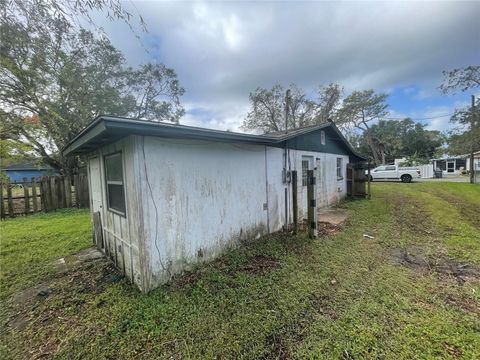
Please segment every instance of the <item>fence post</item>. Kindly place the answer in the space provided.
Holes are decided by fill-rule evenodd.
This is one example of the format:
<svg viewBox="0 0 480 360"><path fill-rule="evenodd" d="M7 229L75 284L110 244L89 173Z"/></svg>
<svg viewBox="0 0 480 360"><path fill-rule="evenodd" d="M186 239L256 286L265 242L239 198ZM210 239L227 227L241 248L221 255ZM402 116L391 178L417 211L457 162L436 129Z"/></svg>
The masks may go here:
<svg viewBox="0 0 480 360"><path fill-rule="evenodd" d="M370 162L367 162L367 178L368 184L367 182L368 192L368 199L371 199L371 177L370 166Z"/></svg>
<svg viewBox="0 0 480 360"><path fill-rule="evenodd" d="M71 199L71 192L70 177L68 176L66 176L62 179L64 180L63 182L65 197L65 206L68 208L72 206Z"/></svg>
<svg viewBox="0 0 480 360"><path fill-rule="evenodd" d="M75 205L78 209L80 207L79 202L79 178L78 174L75 174L73 178L73 182L75 195Z"/></svg>
<svg viewBox="0 0 480 360"><path fill-rule="evenodd" d="M67 206L67 200L65 194L65 177L63 176L58 178L58 192L60 195L60 207L62 208L66 208Z"/></svg>
<svg viewBox="0 0 480 360"><path fill-rule="evenodd" d="M41 203L42 211L47 212L48 212L48 201L47 196L48 196L45 184L46 181L44 176L40 180L40 189Z"/></svg>
<svg viewBox="0 0 480 360"><path fill-rule="evenodd" d="M317 213L315 194L315 183L316 179L315 179L313 170L307 170L307 191L308 213L308 226L309 230L308 232L310 238L317 238L317 225L316 221L317 217L316 211Z"/></svg>
<svg viewBox="0 0 480 360"><path fill-rule="evenodd" d="M0 181L0 201L1 199L0 208L0 219L4 219L5 217L4 199L3 195L4 195L3 189L4 187L4 182L2 181Z"/></svg>
<svg viewBox="0 0 480 360"><path fill-rule="evenodd" d="M31 178L32 190L32 199L33 211L34 213L38 212L38 205L37 200L38 202L37 195L37 185L35 177L33 177Z"/></svg>
<svg viewBox="0 0 480 360"><path fill-rule="evenodd" d="M27 215L29 214L30 208L30 202L28 186L28 180L25 176L23 179L24 201L24 214Z"/></svg>
<svg viewBox="0 0 480 360"><path fill-rule="evenodd" d="M12 188L11 183L8 182L7 185L7 191L8 205L9 217L13 218L14 216L13 202L12 195Z"/></svg>
<svg viewBox="0 0 480 360"><path fill-rule="evenodd" d="M297 186L298 188L297 177L297 172L298 171L294 170L291 172L292 190L292 201L293 213L294 233L296 234L298 231L298 191Z"/></svg>
<svg viewBox="0 0 480 360"><path fill-rule="evenodd" d="M57 180L55 176L51 176L53 177L50 177L50 189L52 201L52 210L54 210L58 209L58 195L56 189L57 185L56 187Z"/></svg>

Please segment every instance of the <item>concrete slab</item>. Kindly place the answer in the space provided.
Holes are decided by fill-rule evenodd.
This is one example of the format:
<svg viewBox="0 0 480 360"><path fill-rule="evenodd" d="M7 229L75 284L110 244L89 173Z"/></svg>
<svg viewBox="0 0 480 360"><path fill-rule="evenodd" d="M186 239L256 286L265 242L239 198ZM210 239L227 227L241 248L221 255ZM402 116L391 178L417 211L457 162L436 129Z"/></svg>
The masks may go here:
<svg viewBox="0 0 480 360"><path fill-rule="evenodd" d="M103 258L104 254L95 247L92 247L85 249L76 254L55 260L52 264L58 273L62 273L72 269L88 261L92 261L98 259Z"/></svg>
<svg viewBox="0 0 480 360"><path fill-rule="evenodd" d="M346 221L347 220L349 216L347 211L343 209L330 209L326 208L328 209L319 209L317 213L317 221L322 222L326 222L335 225L339 225Z"/></svg>

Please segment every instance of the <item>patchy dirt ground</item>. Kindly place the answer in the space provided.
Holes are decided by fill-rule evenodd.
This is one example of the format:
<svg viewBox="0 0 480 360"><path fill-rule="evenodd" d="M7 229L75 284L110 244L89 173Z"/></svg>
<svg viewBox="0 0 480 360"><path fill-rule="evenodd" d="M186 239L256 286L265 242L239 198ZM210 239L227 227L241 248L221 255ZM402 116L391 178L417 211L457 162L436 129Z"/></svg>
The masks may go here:
<svg viewBox="0 0 480 360"><path fill-rule="evenodd" d="M111 262L102 257L99 257L95 249L87 249L69 257L67 261L68 268L59 267L56 274L47 281L41 283L17 293L6 305L10 310L7 325L5 330L10 332L31 334L31 336L23 337L19 341L23 342L25 349L36 349L27 353L18 356L34 359L49 357L58 352L62 344L59 339L59 334L66 326L71 331L80 331L79 319L82 317L82 313L92 306L104 306L108 304L100 302L94 305L90 303L89 297L103 293L107 287L115 283L126 281ZM42 332L38 331L41 326Z"/></svg>
<svg viewBox="0 0 480 360"><path fill-rule="evenodd" d="M454 278L460 284L473 281L480 282L480 267L467 263L459 263L454 260L444 256L436 257L428 256L417 248L415 250L403 249L394 249L391 251L392 259L395 264L401 265L409 268L420 274L429 273L435 273L441 276L448 276Z"/></svg>
<svg viewBox="0 0 480 360"><path fill-rule="evenodd" d="M9 299L9 317L1 320L10 332L0 346L0 358L11 359L57 358L114 359L238 358L289 359L305 358L342 359L480 358L479 261L475 256L477 234L468 230L468 222L459 217L449 222L455 209L451 202L436 202L429 208L424 207L432 200L412 184L375 184L372 200L346 203L350 218L337 224L318 220L319 239L309 239L305 233L276 233L227 251L220 257L174 279L170 284L145 295L126 282L110 263L101 259L91 260L50 278L38 277L37 286L18 292ZM68 242L71 236L61 237L53 233L51 243ZM466 184L457 184L462 192L474 191ZM68 252L64 252L65 263L76 263L67 259ZM46 223L45 228L52 232L55 228ZM31 233L35 235L39 227L32 227ZM85 234L90 237L90 228L86 226ZM27 234L15 241L21 243Z"/></svg>

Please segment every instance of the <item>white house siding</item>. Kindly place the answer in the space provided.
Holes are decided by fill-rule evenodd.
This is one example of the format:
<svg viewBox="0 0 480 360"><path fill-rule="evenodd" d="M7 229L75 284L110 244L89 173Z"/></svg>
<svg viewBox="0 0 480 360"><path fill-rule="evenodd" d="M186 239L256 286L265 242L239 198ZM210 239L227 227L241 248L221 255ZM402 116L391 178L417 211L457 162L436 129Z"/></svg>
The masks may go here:
<svg viewBox="0 0 480 360"><path fill-rule="evenodd" d="M244 240L252 240L267 233L280 230L285 223L285 189L287 189L288 223L292 223L291 186L283 184L284 149L264 146L136 136L132 136L107 146L90 155L100 160L100 177L101 191L91 191L91 199L101 193L101 209L92 209L101 213L106 252L126 275L144 291L149 291L167 280L172 275L189 268L192 264L213 258L226 248ZM299 215L302 219L307 217L306 188L302 186L302 156L312 156L317 178L317 205L321 207L335 204L346 195L346 166L349 160L348 156L296 150L289 150L287 167L298 172L298 185ZM106 196L103 155L122 151L127 213L125 217L108 210ZM344 180L336 180L336 160L339 156L343 159Z"/></svg>
<svg viewBox="0 0 480 360"><path fill-rule="evenodd" d="M146 248L151 276L147 281L147 288L152 288L168 279L170 275L180 272L193 263L211 258L226 248L242 240L258 238L267 233L266 188L265 146L259 146L213 143L195 140L166 139L150 137L140 138L138 151L142 153L140 168L140 179L142 191L143 223L146 242Z"/></svg>
<svg viewBox="0 0 480 360"><path fill-rule="evenodd" d="M282 229L285 223L285 188L288 192L288 200L290 201L290 190L283 182L283 177L282 172L284 164L283 156L284 150L279 148L267 147L265 148L266 154L266 162L268 183L267 187L268 191L267 195L268 197L268 228L269 232L274 232Z"/></svg>
<svg viewBox="0 0 480 360"><path fill-rule="evenodd" d="M293 170L297 170L298 178L298 192L299 214L300 218L307 218L306 187L302 186L302 157L308 156L313 158L315 171L316 183L316 195L317 207L321 208L338 204L339 201L346 196L347 191L346 166L349 161L349 157L345 155L294 150L290 150L290 156ZM338 181L336 173L336 164L337 158L342 158L343 172L343 179Z"/></svg>
<svg viewBox="0 0 480 360"><path fill-rule="evenodd" d="M142 242L138 232L140 222L141 214L139 206L139 192L135 189L136 183L133 137L129 137L121 140L113 144L103 147L96 152L89 155L89 169L90 186L91 212L99 211L101 216L103 231L103 235L105 246L103 250L123 273L128 278L142 289L145 287L142 281L143 277L140 259L140 255ZM126 199L126 217L108 210L105 182L104 156L118 151L122 152L123 170ZM92 175L91 166L95 163L100 165L100 181L92 179ZM93 204L100 203L101 207ZM94 188L100 185L100 189ZM96 198L101 197L100 201Z"/></svg>

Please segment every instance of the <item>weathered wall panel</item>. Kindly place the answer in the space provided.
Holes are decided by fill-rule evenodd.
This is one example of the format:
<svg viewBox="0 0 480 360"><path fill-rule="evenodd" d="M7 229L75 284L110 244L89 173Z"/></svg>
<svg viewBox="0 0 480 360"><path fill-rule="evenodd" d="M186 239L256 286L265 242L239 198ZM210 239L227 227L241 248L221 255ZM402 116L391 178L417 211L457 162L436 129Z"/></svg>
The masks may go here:
<svg viewBox="0 0 480 360"><path fill-rule="evenodd" d="M282 175L285 149L261 146L136 136L131 136L101 149L94 155L100 158L102 218L106 251L121 270L143 290L148 291L169 279L172 275L189 268L192 264L209 259L242 240L253 240L266 233L280 230L285 224L285 190L287 190L288 224L292 222L291 185L284 184ZM308 156L313 159L312 166L316 167L318 207L335 204L346 195L346 166L349 156L298 150L287 150L287 168L298 171L299 207L299 216L304 219L307 213L306 190L302 185L302 156ZM122 152L124 172L127 214L122 216L108 210L105 185L105 173L103 156L118 151ZM343 159L344 179L336 180L336 160L339 156Z"/></svg>
<svg viewBox="0 0 480 360"><path fill-rule="evenodd" d="M141 151L147 172L140 176L142 187L145 191L143 202L144 232L147 240L146 245L152 278L147 286L152 287L164 281L173 274L181 271L190 264L213 257L227 247L236 243L240 240L257 238L267 232L267 219L265 181L265 148L261 146L251 146L194 141L170 140L145 136Z"/></svg>
<svg viewBox="0 0 480 360"><path fill-rule="evenodd" d="M89 156L89 160L90 164L100 164L100 172L99 170L100 182L90 178L90 184L96 183L100 185L101 191L90 188L91 203L99 202L102 204L100 209L95 209L91 205L92 211L100 210L100 213L104 232L105 246L104 251L127 277L141 287L141 265L139 255L139 243L141 240L141 234L137 231L139 220L137 216L139 203L138 194L135 190L135 184L134 137L129 137L104 147ZM126 215L123 216L108 210L105 180L104 156L118 151L122 152L123 174L125 191ZM89 172L90 177L93 175ZM100 201L97 197L101 197Z"/></svg>

